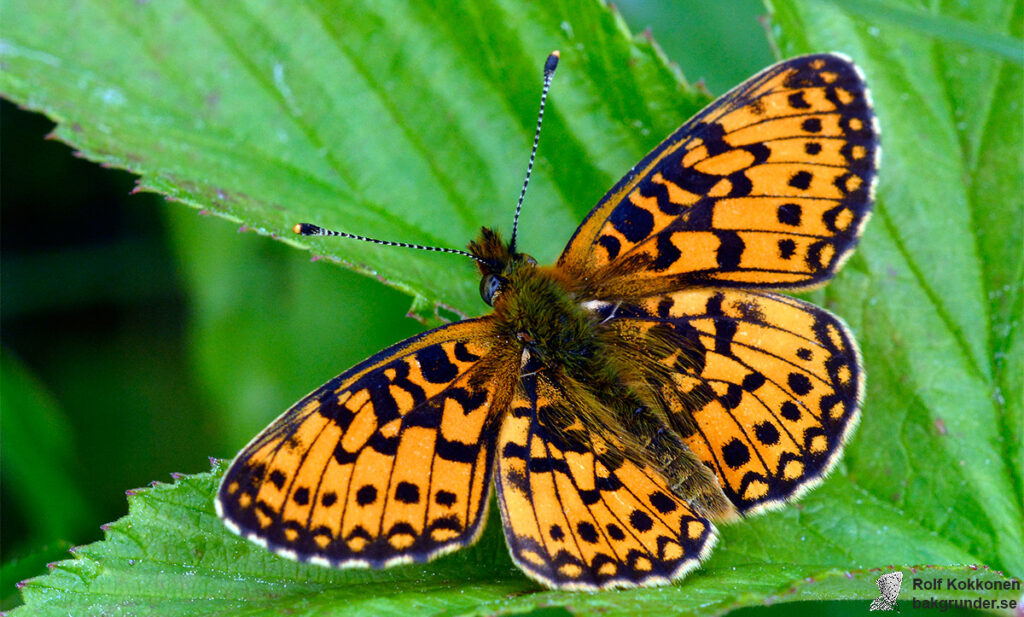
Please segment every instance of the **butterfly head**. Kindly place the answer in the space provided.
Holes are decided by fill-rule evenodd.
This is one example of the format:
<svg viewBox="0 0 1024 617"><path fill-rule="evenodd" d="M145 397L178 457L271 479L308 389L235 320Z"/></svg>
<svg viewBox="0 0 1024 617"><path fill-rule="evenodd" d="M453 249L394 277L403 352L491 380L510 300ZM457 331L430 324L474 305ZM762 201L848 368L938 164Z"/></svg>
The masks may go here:
<svg viewBox="0 0 1024 617"><path fill-rule="evenodd" d="M496 299L506 288L512 275L522 268L531 268L536 267L537 261L527 254L515 252L511 245L503 240L497 231L487 228L482 228L478 238L469 244L469 251L476 258L481 275L480 291L482 299L489 305L493 306Z"/></svg>

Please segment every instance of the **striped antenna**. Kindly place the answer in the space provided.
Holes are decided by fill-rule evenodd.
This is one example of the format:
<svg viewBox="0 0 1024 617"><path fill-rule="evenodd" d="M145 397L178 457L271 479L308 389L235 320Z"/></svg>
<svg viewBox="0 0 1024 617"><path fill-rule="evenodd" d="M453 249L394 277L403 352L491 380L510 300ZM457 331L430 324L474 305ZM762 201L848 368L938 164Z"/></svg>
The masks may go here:
<svg viewBox="0 0 1024 617"><path fill-rule="evenodd" d="M326 229L316 225L307 223L300 223L293 226L293 231L297 234L305 236L335 236L349 238L383 245L456 254L469 257L481 263L487 263L471 253L463 250L441 247L428 246L408 243L381 240L349 233Z"/></svg>
<svg viewBox="0 0 1024 617"><path fill-rule="evenodd" d="M532 150L530 155L525 178L515 211L511 240L509 246L510 253L514 254L517 235L518 221L535 160L536 153L538 148L545 105L547 96L560 56L560 52L556 50L549 55L544 65L544 79L537 122Z"/></svg>
<svg viewBox="0 0 1024 617"><path fill-rule="evenodd" d="M513 225L512 238L510 242L510 252L515 253L516 236L519 217L534 164L539 141L545 103L555 70L558 64L560 53L556 50L549 55L545 63L544 72L544 80L535 135L525 178L516 208ZM317 225L308 223L300 223L293 226L293 231L297 234L305 236L332 236L348 238L383 245L463 255L471 258L485 265L490 264L467 251L449 248L429 246L400 242L381 240L349 233L326 229Z"/></svg>

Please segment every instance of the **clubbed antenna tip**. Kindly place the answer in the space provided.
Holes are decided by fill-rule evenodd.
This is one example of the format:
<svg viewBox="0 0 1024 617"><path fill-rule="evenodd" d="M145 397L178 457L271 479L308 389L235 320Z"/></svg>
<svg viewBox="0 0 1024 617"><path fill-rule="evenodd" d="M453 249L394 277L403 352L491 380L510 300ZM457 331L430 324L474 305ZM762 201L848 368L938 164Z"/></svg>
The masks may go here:
<svg viewBox="0 0 1024 617"><path fill-rule="evenodd" d="M547 76L553 73L557 67L560 56L560 52L558 50L554 50L548 57L545 64L544 70L545 76Z"/></svg>
<svg viewBox="0 0 1024 617"><path fill-rule="evenodd" d="M539 141L547 95L560 57L560 52L556 50L549 55L545 63L544 72L544 77L536 128L533 144L523 185L515 211L512 234L509 245L511 253L515 253L516 242L517 238L518 221L534 164Z"/></svg>

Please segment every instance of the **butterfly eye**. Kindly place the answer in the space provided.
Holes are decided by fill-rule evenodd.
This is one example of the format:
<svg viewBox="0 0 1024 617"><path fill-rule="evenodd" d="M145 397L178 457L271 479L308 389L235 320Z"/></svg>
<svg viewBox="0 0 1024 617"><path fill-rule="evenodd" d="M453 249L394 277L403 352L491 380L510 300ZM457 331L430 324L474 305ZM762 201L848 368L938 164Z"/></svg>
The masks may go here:
<svg viewBox="0 0 1024 617"><path fill-rule="evenodd" d="M480 288L480 293L482 298L488 305L493 306L494 298L501 292L504 281L501 277L493 274L487 274L481 279Z"/></svg>

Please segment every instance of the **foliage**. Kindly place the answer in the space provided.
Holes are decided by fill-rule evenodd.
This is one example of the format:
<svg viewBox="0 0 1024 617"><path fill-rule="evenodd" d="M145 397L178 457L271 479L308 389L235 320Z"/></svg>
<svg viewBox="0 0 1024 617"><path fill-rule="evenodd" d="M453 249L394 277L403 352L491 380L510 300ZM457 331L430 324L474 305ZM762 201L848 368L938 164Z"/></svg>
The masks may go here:
<svg viewBox="0 0 1024 617"><path fill-rule="evenodd" d="M861 247L838 279L815 296L851 324L863 348L869 383L866 412L839 472L795 506L729 527L707 564L675 587L583 595L540 590L511 565L494 519L479 544L434 563L382 571L331 571L281 560L231 535L215 519L211 505L217 470L137 492L126 517L108 526L106 540L86 546L23 588L26 614L190 614L508 613L561 605L583 614L710 614L782 600L874 597L876 568L923 566L944 576L1000 579L1001 574L963 566L980 563L1019 578L1024 574L1022 527L1024 448L1022 294L1022 70L1011 44L1021 39L1021 2L991 2L981 11L948 6L931 13L875 1L855 11L842 4L794 2L777 5L772 32L783 56L834 49L856 58L872 87L885 149L876 212ZM4 95L59 122L54 134L90 159L137 173L141 187L367 273L412 296L419 317L435 321L438 308L470 315L480 310L472 263L348 242L295 240L286 233L299 220L412 242L461 247L479 226L506 220L533 129L540 64L552 48L563 52L533 185L521 223L522 241L541 262L551 262L590 205L633 163L708 99L685 84L646 37L631 38L618 16L593 2L470 4L440 15L415 3L308 3L297 9L268 3L26 4L5 0L0 83ZM290 312L272 297L250 298L239 320L236 278L261 274L194 232L206 220L172 214L186 275L202 310L193 336L199 341L228 336L234 357L200 350L195 361L212 382L210 397L239 399L240 408L283 396L271 378L243 380L231 367L270 344L246 326L255 312ZM274 271L287 299L309 292L322 302L299 316L289 342L294 354L265 364L302 375L306 359L334 308L359 311L359 297L331 292L286 268ZM238 414L231 432L252 433L269 418ZM358 347L358 322L334 344ZM937 23L955 36L936 38ZM4 428L12 411L5 393Z"/></svg>

